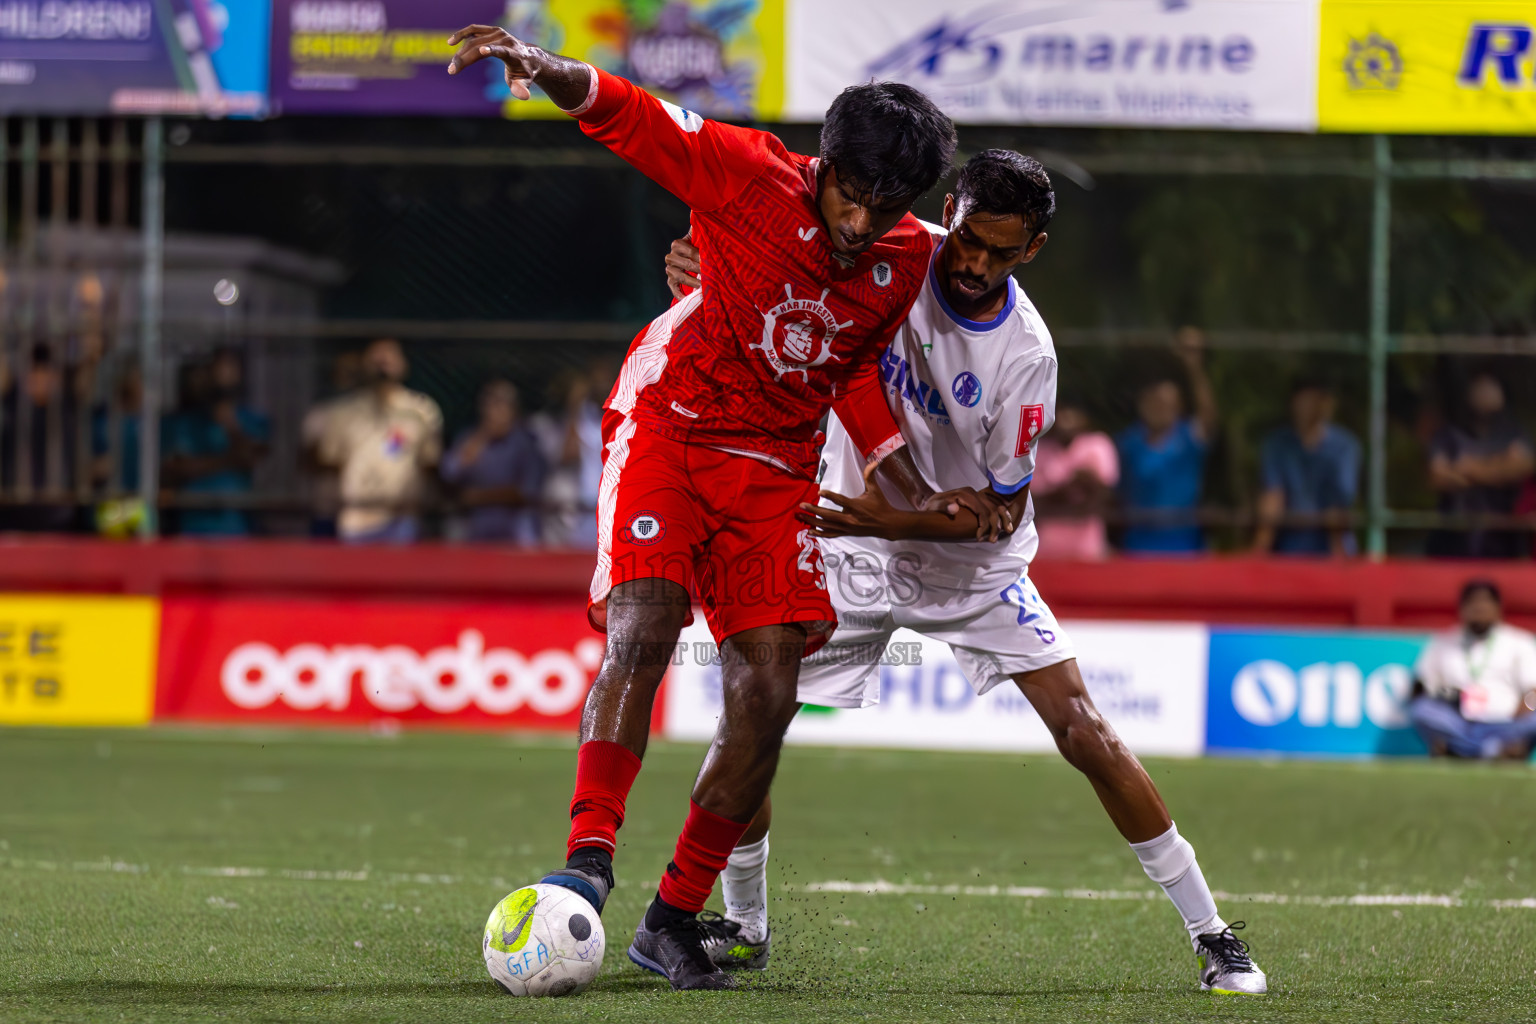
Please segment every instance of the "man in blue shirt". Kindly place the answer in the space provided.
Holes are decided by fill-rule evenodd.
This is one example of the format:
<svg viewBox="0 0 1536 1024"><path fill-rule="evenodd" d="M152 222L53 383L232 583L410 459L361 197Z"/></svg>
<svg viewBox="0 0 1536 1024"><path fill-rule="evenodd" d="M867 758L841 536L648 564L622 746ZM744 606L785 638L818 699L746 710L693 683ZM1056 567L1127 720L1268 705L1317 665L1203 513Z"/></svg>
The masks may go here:
<svg viewBox="0 0 1536 1024"><path fill-rule="evenodd" d="M540 523L537 506L548 468L536 437L521 419L519 393L508 380L493 379L483 387L479 400L479 423L460 437L442 463L443 481L458 489L460 501L469 509L467 538L474 541L499 541L532 546L540 542Z"/></svg>
<svg viewBox="0 0 1536 1024"><path fill-rule="evenodd" d="M1218 425L1218 411L1213 390L1203 364L1204 336L1197 328L1183 327L1176 336L1175 349L1185 370L1195 407L1195 416L1185 417L1179 383L1171 378L1153 381L1143 388L1138 399L1138 421L1117 436L1121 471L1120 496L1130 521L1123 534L1122 549L1129 554L1186 554L1204 550L1203 533L1196 520L1203 489L1206 454Z"/></svg>
<svg viewBox="0 0 1536 1024"><path fill-rule="evenodd" d="M162 420L162 479L165 485L187 495L245 495L254 490L253 470L268 450L270 427L268 418L240 403L243 373L239 355L230 349L217 353L210 364L189 366L185 382L185 409ZM247 514L232 503L227 506L181 508L178 518L179 532L184 535L221 536L244 536L252 532Z"/></svg>
<svg viewBox="0 0 1536 1024"><path fill-rule="evenodd" d="M1265 441L1262 454L1262 490L1258 506L1259 523L1253 549L1258 553L1346 556L1356 554L1356 539L1345 523L1357 497L1362 448L1353 434L1331 422L1337 401L1329 388L1320 382L1303 380L1293 388L1290 403L1292 425L1275 429ZM1284 515L1316 517L1316 525L1279 526Z"/></svg>

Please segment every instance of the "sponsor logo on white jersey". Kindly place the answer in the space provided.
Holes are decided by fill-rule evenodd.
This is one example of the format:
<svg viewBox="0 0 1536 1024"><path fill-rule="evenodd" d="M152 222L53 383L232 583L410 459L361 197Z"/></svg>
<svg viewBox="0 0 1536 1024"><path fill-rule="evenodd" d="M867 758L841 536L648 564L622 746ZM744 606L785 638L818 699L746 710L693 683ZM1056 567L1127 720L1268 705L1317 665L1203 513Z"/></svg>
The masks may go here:
<svg viewBox="0 0 1536 1024"><path fill-rule="evenodd" d="M1032 441L1042 430L1044 423L1044 406L1040 404L1022 405L1019 432L1014 457L1021 458L1030 455Z"/></svg>
<svg viewBox="0 0 1536 1024"><path fill-rule="evenodd" d="M775 379L779 380L788 374L798 372L808 381L808 371L832 359L832 344L838 331L852 325L852 320L840 323L824 301L831 289L824 289L818 299L795 299L791 284L785 284L786 301L763 313L764 326L761 343L751 346L761 352L775 372Z"/></svg>
<svg viewBox="0 0 1536 1024"><path fill-rule="evenodd" d="M604 645L596 639L581 639L571 651L552 647L529 656L508 648L486 648L482 634L473 629L462 632L455 647L440 647L422 654L400 644L379 649L368 645L326 646L306 642L282 653L266 643L255 642L239 645L224 659L219 676L223 693L236 707L260 709L280 700L294 710L345 709L351 701L354 681L368 703L383 713L402 713L420 705L440 714L458 713L472 703L488 714L508 714L525 705L541 715L556 716L570 713L584 701L591 675L601 666Z"/></svg>
<svg viewBox="0 0 1536 1024"><path fill-rule="evenodd" d="M956 401L961 405L968 408L974 407L979 402L982 391L981 383L975 374L967 370L958 374L953 380L951 390Z"/></svg>
<svg viewBox="0 0 1536 1024"><path fill-rule="evenodd" d="M950 418L942 396L941 390L920 379L910 363L897 350L897 346L893 344L879 358L879 369L886 386L894 393L900 396L908 406L939 424L946 425L950 423Z"/></svg>

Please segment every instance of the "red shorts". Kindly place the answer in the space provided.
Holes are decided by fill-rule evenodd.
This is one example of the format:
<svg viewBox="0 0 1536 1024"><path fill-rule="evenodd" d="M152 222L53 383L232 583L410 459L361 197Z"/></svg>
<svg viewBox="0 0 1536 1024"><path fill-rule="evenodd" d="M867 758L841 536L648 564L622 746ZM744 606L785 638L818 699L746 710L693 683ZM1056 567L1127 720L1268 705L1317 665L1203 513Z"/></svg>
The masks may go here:
<svg viewBox="0 0 1536 1024"><path fill-rule="evenodd" d="M612 587L633 580L664 577L686 588L699 600L716 642L748 629L797 622L808 627L807 655L822 645L835 627L836 615L829 598L817 540L795 517L799 503L817 501L817 485L754 458L666 438L626 420L610 422L598 513L599 553L590 595L589 616L595 628L605 630L605 600Z"/></svg>

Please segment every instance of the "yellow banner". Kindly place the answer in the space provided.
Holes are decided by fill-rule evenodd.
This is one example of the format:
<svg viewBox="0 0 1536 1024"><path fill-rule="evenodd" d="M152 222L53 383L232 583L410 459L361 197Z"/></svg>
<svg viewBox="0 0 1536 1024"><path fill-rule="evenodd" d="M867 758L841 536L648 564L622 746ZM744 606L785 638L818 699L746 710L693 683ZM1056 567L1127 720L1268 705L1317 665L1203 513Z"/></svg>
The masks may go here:
<svg viewBox="0 0 1536 1024"><path fill-rule="evenodd" d="M144 725L152 715L159 623L159 603L152 598L88 597L17 594L0 594L0 723L58 725Z"/></svg>
<svg viewBox="0 0 1536 1024"><path fill-rule="evenodd" d="M1403 133L1536 134L1536 2L1445 2L1441 0L1322 0L1319 47L1319 128L1329 131Z"/></svg>
<svg viewBox="0 0 1536 1024"><path fill-rule="evenodd" d="M742 121L779 119L784 104L784 0L537 0L509 0L506 27L516 36L623 76L663 98L707 117ZM504 109L508 118L554 118L566 116L538 93L527 103L507 98Z"/></svg>

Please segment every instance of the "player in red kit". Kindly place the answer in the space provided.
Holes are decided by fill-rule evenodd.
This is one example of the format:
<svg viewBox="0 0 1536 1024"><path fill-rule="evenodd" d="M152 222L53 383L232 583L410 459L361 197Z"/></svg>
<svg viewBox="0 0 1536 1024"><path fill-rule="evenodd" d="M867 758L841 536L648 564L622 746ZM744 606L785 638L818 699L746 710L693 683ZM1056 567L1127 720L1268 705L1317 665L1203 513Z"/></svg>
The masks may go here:
<svg viewBox="0 0 1536 1024"><path fill-rule="evenodd" d="M535 83L589 134L690 205L695 241L712 268L710 283L661 315L638 337L608 405L604 476L599 502L599 561L591 596L592 622L608 634L605 658L584 709L566 867L542 880L580 892L600 911L613 884L612 859L628 793L645 752L655 693L697 594L722 656L724 712L692 792L691 806L672 860L628 950L631 960L683 989L730 988L735 983L705 955L697 916L732 850L769 792L785 730L798 707L795 696L800 657L822 645L835 626L816 540L794 516L800 502L815 502L820 419L833 405L865 456L885 456L901 444L880 387L875 364L922 287L934 242L908 210L946 171L956 143L953 125L922 93L901 84L868 84L846 90L828 110L818 159L791 153L771 134L705 120L584 63L528 46L497 27L470 26L451 37L459 45L450 74L491 56L503 61L513 94L526 98ZM904 453L882 462L882 473L915 501L934 500ZM943 507L995 531L996 515L971 491Z"/></svg>

